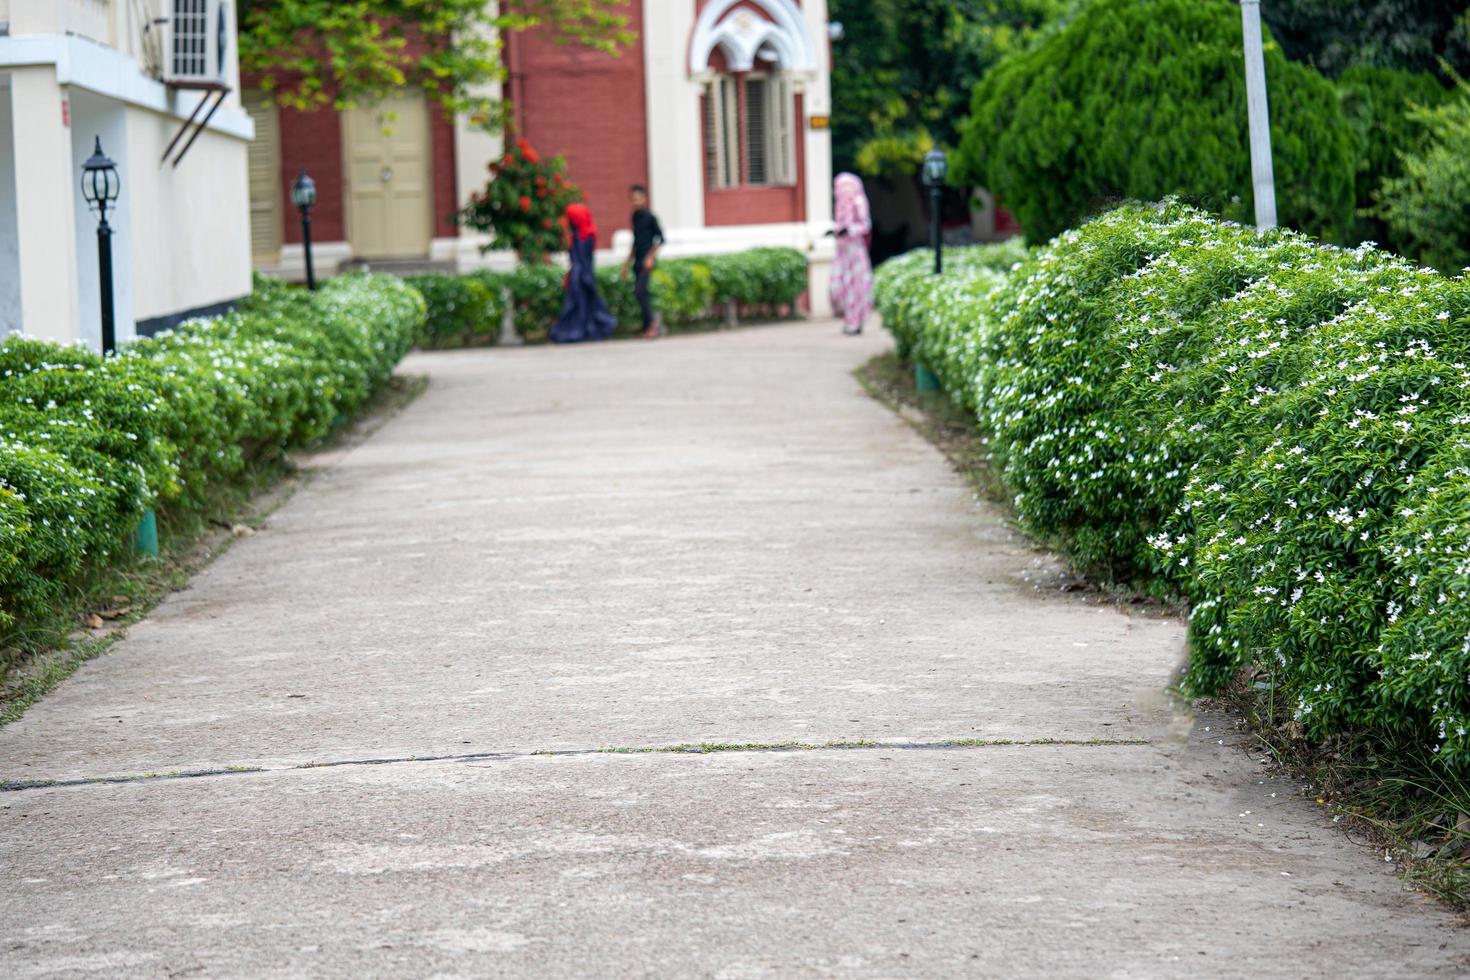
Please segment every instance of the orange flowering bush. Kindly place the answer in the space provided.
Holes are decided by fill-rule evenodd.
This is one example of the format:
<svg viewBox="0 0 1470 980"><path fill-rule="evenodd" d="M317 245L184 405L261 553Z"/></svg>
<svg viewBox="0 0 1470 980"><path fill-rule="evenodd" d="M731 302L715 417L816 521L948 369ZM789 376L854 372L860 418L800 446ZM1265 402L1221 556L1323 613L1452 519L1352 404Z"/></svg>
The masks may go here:
<svg viewBox="0 0 1470 980"><path fill-rule="evenodd" d="M502 159L489 165L490 178L485 189L475 194L460 216L466 226L491 233L491 240L486 249L513 249L523 262L545 262L550 254L565 248L561 218L567 206L582 199L580 190L566 178L564 158L558 157L545 161L524 138L511 141Z"/></svg>

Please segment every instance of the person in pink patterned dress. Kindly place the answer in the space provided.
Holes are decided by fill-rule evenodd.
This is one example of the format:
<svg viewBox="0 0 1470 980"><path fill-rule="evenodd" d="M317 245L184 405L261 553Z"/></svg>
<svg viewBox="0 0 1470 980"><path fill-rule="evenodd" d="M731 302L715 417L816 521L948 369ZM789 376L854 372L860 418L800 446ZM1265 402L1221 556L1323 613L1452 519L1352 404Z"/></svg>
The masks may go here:
<svg viewBox="0 0 1470 980"><path fill-rule="evenodd" d="M843 316L845 324L843 333L851 335L860 334L873 305L873 280L868 248L868 239L872 229L870 207L861 179L855 174L844 172L834 178L834 207L836 254L831 280L830 294L834 310Z"/></svg>

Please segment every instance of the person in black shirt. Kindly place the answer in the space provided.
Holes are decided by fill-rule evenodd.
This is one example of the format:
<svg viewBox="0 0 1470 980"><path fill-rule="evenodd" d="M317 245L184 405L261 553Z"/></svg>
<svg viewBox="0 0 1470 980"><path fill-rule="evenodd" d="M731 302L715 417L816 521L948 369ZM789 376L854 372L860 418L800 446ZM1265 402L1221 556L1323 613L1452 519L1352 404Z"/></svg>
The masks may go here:
<svg viewBox="0 0 1470 980"><path fill-rule="evenodd" d="M644 185L633 185L630 191L630 199L634 210L632 216L633 248L624 264L621 275L625 280L631 267L635 272L634 290L642 315L643 330L641 336L650 339L661 335L661 325L654 312L649 289L651 274L655 267L657 254L664 241L663 232L656 217L649 208L648 194Z"/></svg>

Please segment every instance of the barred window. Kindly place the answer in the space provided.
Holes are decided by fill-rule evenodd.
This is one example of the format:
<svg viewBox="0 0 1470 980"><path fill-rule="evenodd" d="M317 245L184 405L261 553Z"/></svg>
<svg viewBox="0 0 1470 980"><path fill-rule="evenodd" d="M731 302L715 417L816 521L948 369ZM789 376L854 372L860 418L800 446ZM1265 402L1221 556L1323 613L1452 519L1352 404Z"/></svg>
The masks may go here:
<svg viewBox="0 0 1470 980"><path fill-rule="evenodd" d="M719 75L708 86L702 103L706 184L712 188L789 185L795 183L796 128L793 90L790 82L781 75L751 74Z"/></svg>
<svg viewBox="0 0 1470 980"><path fill-rule="evenodd" d="M709 86L703 100L706 180L709 187L731 187L740 184L738 152L738 103L737 80L731 76L720 76Z"/></svg>

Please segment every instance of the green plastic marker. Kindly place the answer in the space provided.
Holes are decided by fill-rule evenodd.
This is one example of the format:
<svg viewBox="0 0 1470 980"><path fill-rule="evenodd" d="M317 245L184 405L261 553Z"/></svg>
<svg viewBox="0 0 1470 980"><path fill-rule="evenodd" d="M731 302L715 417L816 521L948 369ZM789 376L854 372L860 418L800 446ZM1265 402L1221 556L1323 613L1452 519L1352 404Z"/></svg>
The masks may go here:
<svg viewBox="0 0 1470 980"><path fill-rule="evenodd" d="M922 363L915 361L914 365L916 389L921 392L937 392L941 390L940 382L937 376Z"/></svg>
<svg viewBox="0 0 1470 980"><path fill-rule="evenodd" d="M134 533L133 542L133 548L136 553L156 558L159 554L159 546L156 514L153 509L148 509L144 514Z"/></svg>

